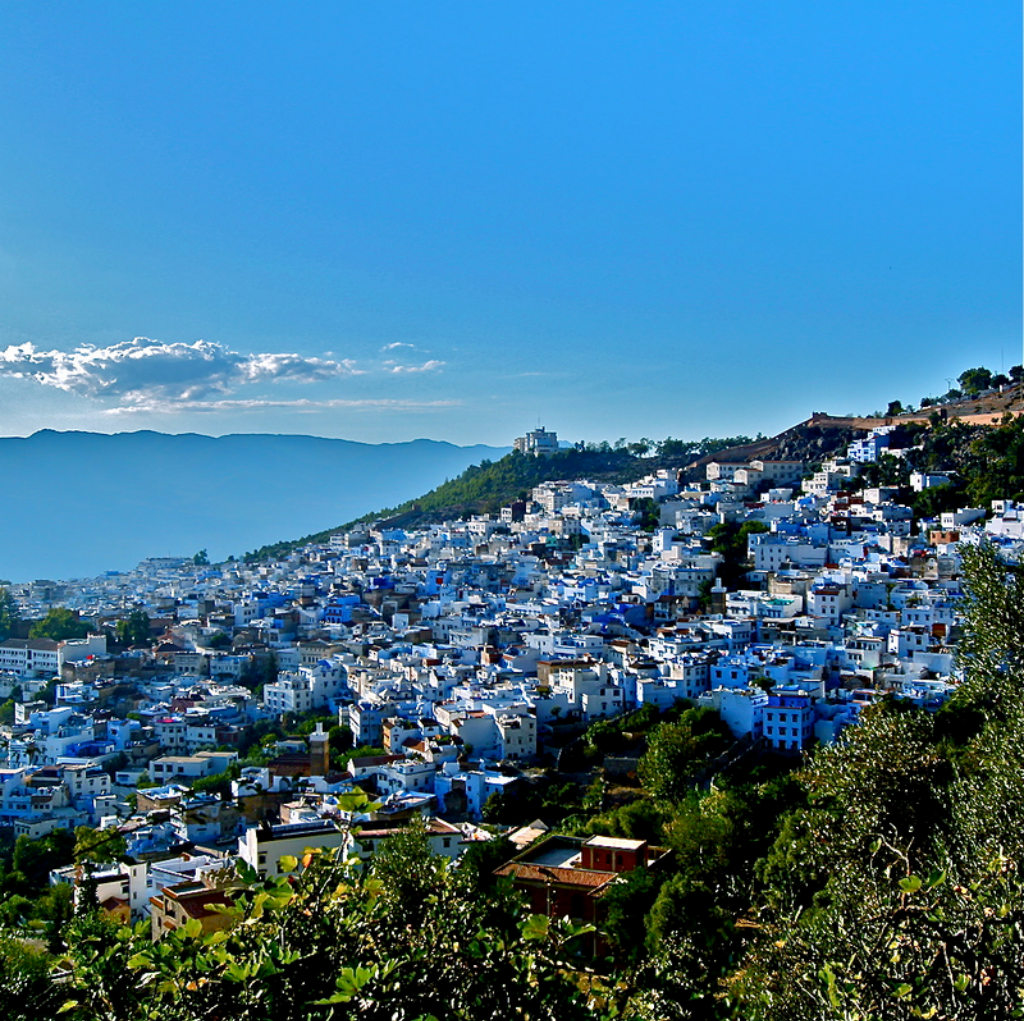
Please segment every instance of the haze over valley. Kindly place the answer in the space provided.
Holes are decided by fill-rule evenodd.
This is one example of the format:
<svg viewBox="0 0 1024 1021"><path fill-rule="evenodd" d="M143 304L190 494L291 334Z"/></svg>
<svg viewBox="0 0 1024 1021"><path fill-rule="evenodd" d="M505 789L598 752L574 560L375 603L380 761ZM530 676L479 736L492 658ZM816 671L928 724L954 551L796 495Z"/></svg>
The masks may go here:
<svg viewBox="0 0 1024 1021"><path fill-rule="evenodd" d="M0 471L8 481L3 510L6 540L0 552L0 577L11 581L88 576L134 567L143 558L163 555L190 556L205 547L211 560L222 560L284 537L290 538L338 525L358 516L415 497L484 458L500 457L508 448L465 446L423 439L403 443L373 444L308 436L255 434L214 437L195 434L173 435L148 431L112 434L42 430L26 438L0 437Z"/></svg>

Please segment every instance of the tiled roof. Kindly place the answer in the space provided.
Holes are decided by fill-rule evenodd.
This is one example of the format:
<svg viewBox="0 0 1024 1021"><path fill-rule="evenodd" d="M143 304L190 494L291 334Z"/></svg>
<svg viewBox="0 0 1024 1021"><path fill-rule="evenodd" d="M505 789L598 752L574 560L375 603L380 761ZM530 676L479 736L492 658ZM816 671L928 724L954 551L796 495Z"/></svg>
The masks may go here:
<svg viewBox="0 0 1024 1021"><path fill-rule="evenodd" d="M596 889L616 879L616 873L581 869L537 866L526 863L510 863L495 871L497 875L503 876L508 875L519 881L530 881L544 883L551 883Z"/></svg>

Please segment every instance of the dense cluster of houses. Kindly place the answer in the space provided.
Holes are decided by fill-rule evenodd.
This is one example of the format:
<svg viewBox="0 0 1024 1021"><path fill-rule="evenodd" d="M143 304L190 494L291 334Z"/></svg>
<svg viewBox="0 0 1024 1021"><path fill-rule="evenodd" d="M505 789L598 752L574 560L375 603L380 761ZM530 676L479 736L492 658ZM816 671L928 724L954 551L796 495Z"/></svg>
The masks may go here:
<svg viewBox="0 0 1024 1021"><path fill-rule="evenodd" d="M358 526L270 563L202 565L178 557L147 560L134 571L72 582L12 586L24 614L38 616L60 604L97 623L97 633L80 641L10 639L0 644L0 697L14 700L14 717L2 730L5 766L0 769L0 824L32 837L82 825L118 829L133 863L92 870L101 904L130 918L152 917L155 934L187 917L217 918L224 865L238 856L264 875L288 873L310 845L366 856L418 815L436 852L453 857L487 834L478 824L489 796L512 791L529 768L554 764L567 736L584 725L650 704L665 709L683 697L718 711L738 742L787 754L836 740L874 700L892 694L930 709L940 706L957 684L955 657L960 544L989 539L1016 555L1024 543L1024 510L1007 501L917 522L891 489L853 486L864 465L891 449L884 429L809 475L798 461L711 462L699 483L665 469L625 486L578 479L543 484L499 514L408 530L380 525ZM508 866L535 898L561 900L554 879L662 854L631 843L555 843ZM258 723L292 713L329 715L351 730L355 745L378 749L332 773L327 732L273 744L260 764L239 769ZM739 588L721 582L722 557L707 535L714 526L748 524L748 570ZM136 609L150 615L153 641L112 653L101 629ZM638 502L654 500L661 517L653 531L639 528ZM201 778L230 776L230 796L202 788ZM376 798L372 812L353 806L352 796L365 789ZM523 446L543 456L550 434L542 430ZM937 476L917 476L917 488L937 484Z"/></svg>

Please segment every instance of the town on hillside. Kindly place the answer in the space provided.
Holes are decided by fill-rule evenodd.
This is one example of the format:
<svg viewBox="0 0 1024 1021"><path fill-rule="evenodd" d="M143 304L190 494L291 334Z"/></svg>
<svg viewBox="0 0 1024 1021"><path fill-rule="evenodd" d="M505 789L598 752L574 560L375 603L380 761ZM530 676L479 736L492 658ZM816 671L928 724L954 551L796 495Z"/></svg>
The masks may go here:
<svg viewBox="0 0 1024 1021"><path fill-rule="evenodd" d="M580 805L623 803L636 796L650 722L687 707L711 711L721 736L693 766L687 782L706 788L720 768L770 757L796 761L812 746L837 743L872 704L889 698L936 710L956 691L961 550L988 541L1016 559L1024 547L1024 508L1008 498L921 515L876 469L907 459L897 422L875 426L821 465L782 459L709 459L699 480L666 467L625 486L579 478L544 483L495 514L408 529L363 523L269 562L208 564L205 557L149 559L134 570L76 582L43 581L8 588L2 611L8 637L0 645L2 744L0 828L35 843L61 832L107 834L119 850L84 865L56 863L46 881L80 887L87 876L103 912L126 921L150 920L155 938L191 919L212 930L225 921L219 875L238 859L261 876L290 875L311 846L368 860L417 818L434 852L453 859L503 833L514 852L497 869L525 891L535 912L597 921L602 890L636 866L656 867L666 849L612 834L565 835L557 824ZM515 441L518 452L548 458L558 451L557 434L541 429ZM949 474L914 471L907 476L913 494L950 485Z"/></svg>

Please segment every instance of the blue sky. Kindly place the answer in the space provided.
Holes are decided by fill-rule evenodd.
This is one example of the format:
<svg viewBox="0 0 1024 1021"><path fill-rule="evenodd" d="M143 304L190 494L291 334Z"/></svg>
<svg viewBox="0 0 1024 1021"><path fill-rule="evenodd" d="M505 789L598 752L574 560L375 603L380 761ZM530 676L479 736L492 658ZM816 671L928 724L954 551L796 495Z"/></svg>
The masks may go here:
<svg viewBox="0 0 1024 1021"><path fill-rule="evenodd" d="M378 442L420 437L499 444L541 422L571 440L775 432L819 409L842 413L938 393L968 365L1006 368L1021 361L1021 12L1018 4L787 2L672 3L3 4L0 21L0 434L59 429L309 433Z"/></svg>

